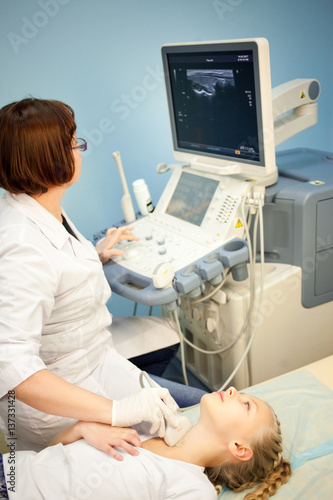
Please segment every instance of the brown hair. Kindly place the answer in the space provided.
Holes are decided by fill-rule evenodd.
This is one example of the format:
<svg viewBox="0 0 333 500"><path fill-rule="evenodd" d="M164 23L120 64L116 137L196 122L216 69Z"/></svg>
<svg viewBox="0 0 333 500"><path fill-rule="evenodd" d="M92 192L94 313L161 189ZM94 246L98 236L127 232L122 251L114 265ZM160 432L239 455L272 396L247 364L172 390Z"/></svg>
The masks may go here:
<svg viewBox="0 0 333 500"><path fill-rule="evenodd" d="M249 493L245 495L244 500L265 500L276 493L277 489L288 481L291 474L291 468L290 463L282 458L282 440L279 420L271 408L272 414L272 424L267 428L262 430L253 440L251 444L253 455L251 459L245 462L240 462L236 464L223 465L216 467L206 468L205 472L210 480L215 486L224 485L235 491L242 491L248 488L256 487L255 491Z"/></svg>
<svg viewBox="0 0 333 500"><path fill-rule="evenodd" d="M45 193L49 187L66 183L72 179L75 169L72 151L72 141L76 128L74 112L71 107L59 101L28 98L7 105L0 109L0 187L14 194L23 193L34 195Z"/></svg>

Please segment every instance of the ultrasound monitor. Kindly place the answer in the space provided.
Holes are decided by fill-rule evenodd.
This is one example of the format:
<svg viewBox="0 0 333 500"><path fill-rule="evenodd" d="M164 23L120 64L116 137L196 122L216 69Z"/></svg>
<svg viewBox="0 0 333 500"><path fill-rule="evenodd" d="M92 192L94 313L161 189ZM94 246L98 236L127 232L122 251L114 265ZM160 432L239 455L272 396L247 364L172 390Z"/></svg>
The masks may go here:
<svg viewBox="0 0 333 500"><path fill-rule="evenodd" d="M221 174L236 174L259 181L264 185L273 184L277 179L277 171L275 159L274 128L272 106L269 49L267 39L254 39L166 45L162 47L162 54L175 159L203 171Z"/></svg>

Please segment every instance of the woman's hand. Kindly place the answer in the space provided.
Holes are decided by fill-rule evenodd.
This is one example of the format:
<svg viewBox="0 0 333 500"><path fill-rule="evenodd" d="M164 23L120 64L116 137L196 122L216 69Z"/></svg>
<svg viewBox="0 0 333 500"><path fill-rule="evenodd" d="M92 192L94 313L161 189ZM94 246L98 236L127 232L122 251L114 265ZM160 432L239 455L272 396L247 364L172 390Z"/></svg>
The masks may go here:
<svg viewBox="0 0 333 500"><path fill-rule="evenodd" d="M123 459L122 455L115 450L114 447L118 447L123 449L135 457L140 453L133 447L142 447L138 433L133 429L119 427L115 427L105 424L90 422L79 421L67 429L57 434L50 444L49 446L52 446L61 443L65 445L81 439L83 439L92 446L112 456L118 461L122 461Z"/></svg>
<svg viewBox="0 0 333 500"><path fill-rule="evenodd" d="M113 257L119 255L123 255L123 250L119 249L113 249L114 245L120 241L129 240L134 240L136 241L140 239L132 234L133 227L127 226L121 226L123 227L116 228L114 227L107 230L106 235L101 241L97 243L96 247L95 247L99 255L100 259L103 264Z"/></svg>

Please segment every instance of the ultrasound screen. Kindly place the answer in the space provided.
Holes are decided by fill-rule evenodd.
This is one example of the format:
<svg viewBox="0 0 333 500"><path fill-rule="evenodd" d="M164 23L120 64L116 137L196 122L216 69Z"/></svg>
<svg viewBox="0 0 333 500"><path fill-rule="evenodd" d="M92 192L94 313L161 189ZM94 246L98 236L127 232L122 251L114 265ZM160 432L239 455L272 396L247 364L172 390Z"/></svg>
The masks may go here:
<svg viewBox="0 0 333 500"><path fill-rule="evenodd" d="M200 176L183 173L181 176L174 193L167 208L166 213L173 216L196 225L200 227L218 185L218 181Z"/></svg>
<svg viewBox="0 0 333 500"><path fill-rule="evenodd" d="M255 84L253 64L253 55L251 50L245 50L241 52L232 51L223 53L169 54L168 59L177 149L206 154L217 155L249 160L259 163L258 125L256 107Z"/></svg>

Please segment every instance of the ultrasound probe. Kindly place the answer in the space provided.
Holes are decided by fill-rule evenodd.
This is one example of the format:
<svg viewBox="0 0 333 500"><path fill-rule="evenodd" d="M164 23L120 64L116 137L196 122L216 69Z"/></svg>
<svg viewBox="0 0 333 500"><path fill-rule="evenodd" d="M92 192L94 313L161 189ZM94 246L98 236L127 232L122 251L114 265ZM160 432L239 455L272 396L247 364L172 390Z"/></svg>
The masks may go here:
<svg viewBox="0 0 333 500"><path fill-rule="evenodd" d="M166 427L165 435L163 439L168 446L173 446L182 439L187 432L192 428L192 424L188 417L178 414L179 419L179 423L177 427L174 427L166 421L165 423ZM144 388L143 378L145 377L151 387L156 387L156 385L149 376L146 372L142 371L140 374L140 385Z"/></svg>

